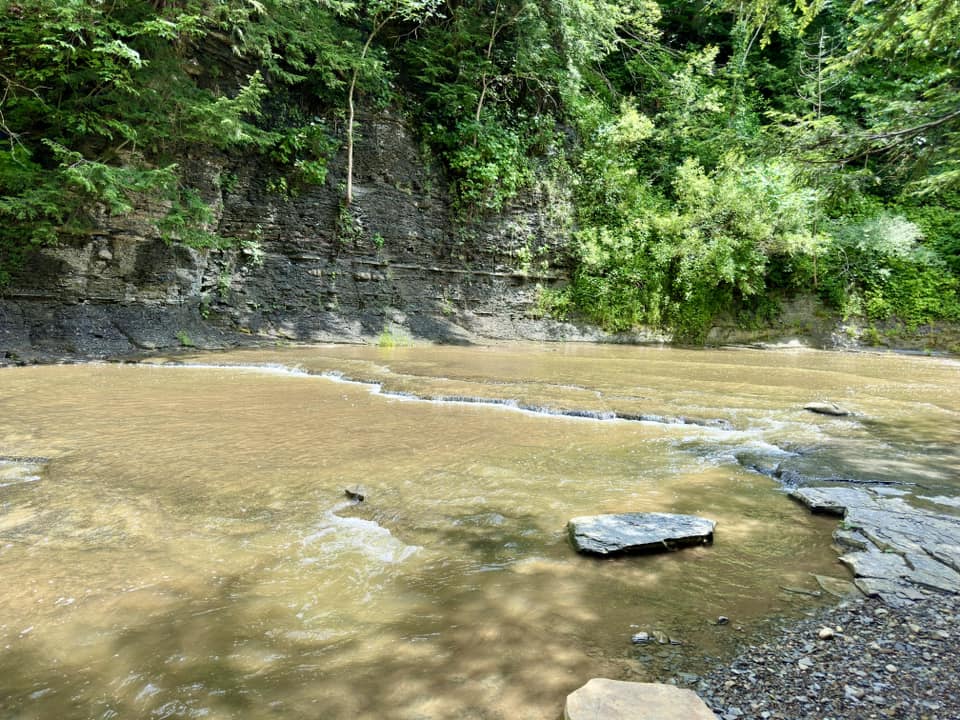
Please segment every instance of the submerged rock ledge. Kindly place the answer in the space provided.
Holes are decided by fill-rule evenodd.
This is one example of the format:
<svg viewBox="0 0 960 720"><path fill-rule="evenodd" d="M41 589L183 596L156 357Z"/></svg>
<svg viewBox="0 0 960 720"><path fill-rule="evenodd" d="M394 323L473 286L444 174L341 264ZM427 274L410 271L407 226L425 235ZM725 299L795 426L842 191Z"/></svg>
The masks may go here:
<svg viewBox="0 0 960 720"><path fill-rule="evenodd" d="M177 360L162 359L161 365L180 368L191 367L237 369L252 371L260 369L275 372L279 368L294 374L320 377L337 382L367 386L374 393L384 397L425 402L459 404L472 404L496 407L542 415L604 421L642 422L669 425L689 425L727 431L735 429L732 423L724 418L702 418L616 411L534 404L507 397L488 397L477 395L451 394L430 394L384 388L381 380L350 376L338 370L328 370L315 372L292 366L244 364L198 364ZM147 358L142 364L157 364Z"/></svg>
<svg viewBox="0 0 960 720"><path fill-rule="evenodd" d="M498 398L464 395L425 395L404 391L383 390L382 394L386 396L442 403L456 403L501 406L532 413L565 417L581 418L597 420L618 420L630 422L646 422L673 425L690 425L728 430L735 429L730 421L720 418L701 419L684 416L668 416L644 413L630 413L611 410L598 410L557 407L524 403L511 398ZM342 380L350 381L347 377Z"/></svg>
<svg viewBox="0 0 960 720"><path fill-rule="evenodd" d="M854 573L856 586L866 595L879 598L891 605L904 605L923 598L922 588L953 594L960 593L960 517L942 514L910 506L902 497L890 497L866 487L827 487L795 487L789 494L815 512L835 514L843 517L843 526L833 533L838 545L848 551L839 560Z"/></svg>

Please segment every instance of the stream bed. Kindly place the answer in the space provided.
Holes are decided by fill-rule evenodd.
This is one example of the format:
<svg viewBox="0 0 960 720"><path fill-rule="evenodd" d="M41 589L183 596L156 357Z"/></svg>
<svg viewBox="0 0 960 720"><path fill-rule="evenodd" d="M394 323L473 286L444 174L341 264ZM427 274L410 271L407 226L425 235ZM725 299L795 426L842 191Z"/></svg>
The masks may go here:
<svg viewBox="0 0 960 720"><path fill-rule="evenodd" d="M786 496L779 482L751 468L784 465L810 476L887 483L917 504L960 513L960 363L950 359L784 349L772 351L507 344L478 347L314 346L185 355L138 364L94 364L0 369L0 715L11 718L450 718L557 719L566 695L592 677L660 681L680 672L701 672L781 616L796 617L828 601L812 575L849 577L830 545L837 518L815 516ZM694 513L718 521L715 544L662 555L596 560L572 552L565 525L574 515L630 511ZM832 400L853 413L845 418L816 415L803 409L812 400ZM680 644L635 646L629 640L637 631L662 632ZM365 502L348 500L344 487L362 485Z"/></svg>

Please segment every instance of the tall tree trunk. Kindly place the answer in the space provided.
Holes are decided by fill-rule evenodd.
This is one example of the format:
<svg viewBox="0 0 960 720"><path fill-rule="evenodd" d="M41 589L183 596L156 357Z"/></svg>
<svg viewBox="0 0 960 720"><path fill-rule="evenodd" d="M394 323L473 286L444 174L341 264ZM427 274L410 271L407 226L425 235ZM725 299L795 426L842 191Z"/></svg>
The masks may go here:
<svg viewBox="0 0 960 720"><path fill-rule="evenodd" d="M391 13L376 24L367 39L361 53L359 60L352 73L348 94L347 150L347 173L345 202L348 207L353 203L353 165L355 102L355 91L360 68L374 39L395 13Z"/></svg>

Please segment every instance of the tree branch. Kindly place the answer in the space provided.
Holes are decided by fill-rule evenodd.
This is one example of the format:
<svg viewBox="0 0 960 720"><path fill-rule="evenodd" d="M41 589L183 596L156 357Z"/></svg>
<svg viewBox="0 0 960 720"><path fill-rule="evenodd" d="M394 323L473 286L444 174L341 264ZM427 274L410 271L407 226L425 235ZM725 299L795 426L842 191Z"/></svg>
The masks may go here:
<svg viewBox="0 0 960 720"><path fill-rule="evenodd" d="M922 124L907 128L883 133L877 133L865 136L864 139L869 141L886 140L891 140L904 137L910 137L940 126L960 117L960 108L940 117Z"/></svg>

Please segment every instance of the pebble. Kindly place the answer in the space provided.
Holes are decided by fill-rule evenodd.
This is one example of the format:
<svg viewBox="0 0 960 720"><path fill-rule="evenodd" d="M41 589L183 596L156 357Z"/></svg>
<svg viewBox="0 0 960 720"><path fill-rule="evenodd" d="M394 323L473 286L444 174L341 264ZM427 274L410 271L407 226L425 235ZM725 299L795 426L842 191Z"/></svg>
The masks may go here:
<svg viewBox="0 0 960 720"><path fill-rule="evenodd" d="M844 685L844 696L849 699L859 700L866 694L864 690L860 688L848 685Z"/></svg>
<svg viewBox="0 0 960 720"><path fill-rule="evenodd" d="M835 635L835 631L829 627L823 627L819 629L818 634L819 639L824 640L832 639Z"/></svg>
<svg viewBox="0 0 960 720"><path fill-rule="evenodd" d="M722 719L733 709L746 711L745 717L767 720L874 720L891 717L913 720L946 720L960 717L960 632L950 632L960 611L960 596L933 594L903 607L886 606L876 599L856 601L818 611L812 617L783 627L768 640L756 637L734 660L704 674L693 688ZM833 642L822 642L821 631L831 630Z"/></svg>

